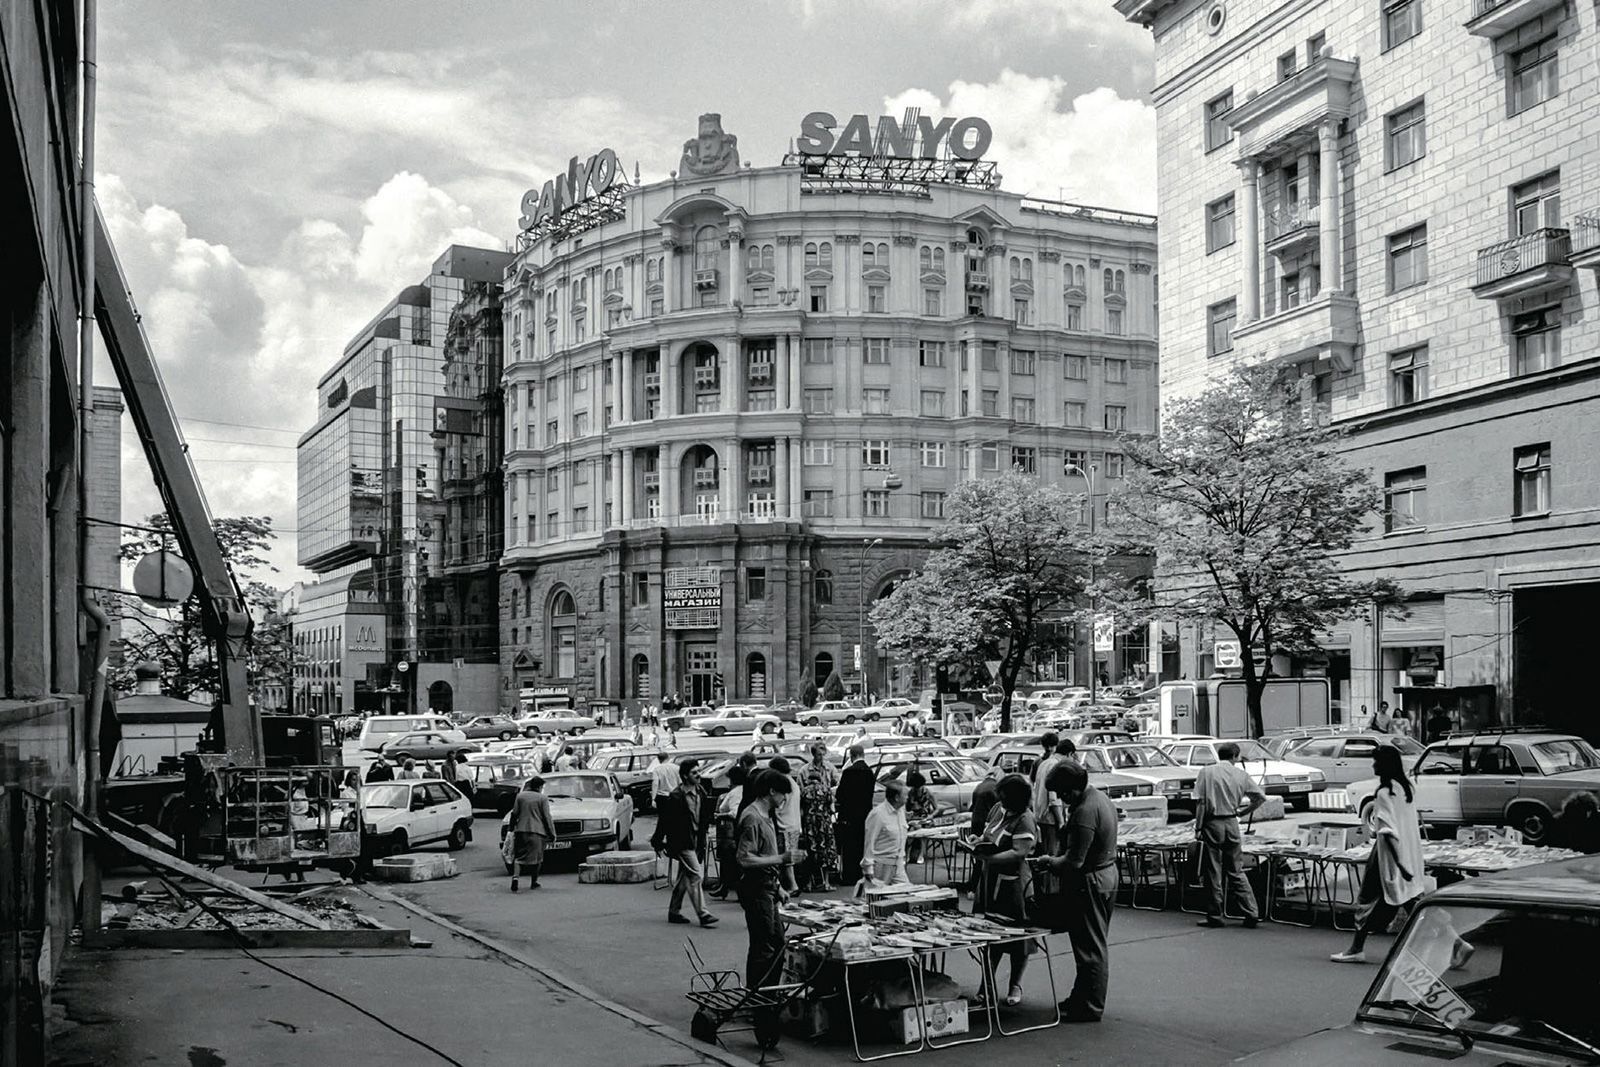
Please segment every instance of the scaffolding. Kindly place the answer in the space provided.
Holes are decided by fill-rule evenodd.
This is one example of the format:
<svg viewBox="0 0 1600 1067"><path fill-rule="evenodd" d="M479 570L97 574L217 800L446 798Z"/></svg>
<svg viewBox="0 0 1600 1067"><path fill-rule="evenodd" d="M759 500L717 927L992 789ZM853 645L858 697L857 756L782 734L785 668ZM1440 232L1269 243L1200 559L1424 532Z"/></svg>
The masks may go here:
<svg viewBox="0 0 1600 1067"><path fill-rule="evenodd" d="M329 861L354 860L361 854L361 831L357 800L339 793L346 768L323 766L259 768L219 768L215 772L222 797L221 822L227 862L243 869L280 866L326 865Z"/></svg>
<svg viewBox="0 0 1600 1067"><path fill-rule="evenodd" d="M932 185L952 185L989 190L999 189L1001 178L995 162L986 160L967 160L951 158L917 158L789 153L784 158L784 165L800 168L802 194L856 194L906 196L929 199Z"/></svg>
<svg viewBox="0 0 1600 1067"><path fill-rule="evenodd" d="M625 195L634 187L626 183L619 175L615 183L604 192L592 195L577 204L568 206L558 214L540 221L518 235L516 244L517 252L523 252L534 245L546 241L554 242L583 233L606 223L625 219Z"/></svg>

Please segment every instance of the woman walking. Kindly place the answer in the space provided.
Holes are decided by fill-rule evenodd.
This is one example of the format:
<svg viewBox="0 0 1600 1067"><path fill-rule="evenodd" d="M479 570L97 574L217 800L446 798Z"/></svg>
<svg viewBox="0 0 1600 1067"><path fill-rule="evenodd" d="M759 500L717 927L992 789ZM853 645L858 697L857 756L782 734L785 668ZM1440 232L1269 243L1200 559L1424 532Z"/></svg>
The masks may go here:
<svg viewBox="0 0 1600 1067"><path fill-rule="evenodd" d="M811 746L811 760L800 773L802 830L801 845L810 859L805 887L809 892L827 892L830 888L830 873L837 868L838 855L834 834L834 811L838 774L828 761L826 746L819 743Z"/></svg>
<svg viewBox="0 0 1600 1067"><path fill-rule="evenodd" d="M982 869L975 909L1011 925L1027 926L1033 876L1027 860L1035 846L1039 832L1032 812L1033 788L1028 779L1019 774L1008 774L997 783L998 802L991 810L983 836L974 847L974 858ZM997 969L1002 956L1010 956L1010 985L1003 1004L1014 1007L1023 1000L1022 982L1030 947L1026 942L987 951L988 986L976 995L980 1004L987 1004L988 990L997 990Z"/></svg>
<svg viewBox="0 0 1600 1067"><path fill-rule="evenodd" d="M1358 899L1360 921L1349 949L1331 956L1332 962L1366 964L1364 945L1370 934L1386 929L1402 907L1422 894L1422 846L1420 824L1414 804L1414 790L1404 771L1401 754L1394 745L1380 743L1373 756L1374 771L1380 782L1371 810L1373 841Z"/></svg>

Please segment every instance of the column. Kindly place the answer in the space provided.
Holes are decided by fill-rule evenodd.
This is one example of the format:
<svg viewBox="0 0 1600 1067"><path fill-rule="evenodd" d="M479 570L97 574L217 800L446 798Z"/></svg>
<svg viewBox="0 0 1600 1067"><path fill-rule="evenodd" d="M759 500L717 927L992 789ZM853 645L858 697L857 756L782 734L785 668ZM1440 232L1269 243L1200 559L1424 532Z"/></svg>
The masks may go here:
<svg viewBox="0 0 1600 1067"><path fill-rule="evenodd" d="M610 497L611 509L611 521L608 525L622 525L624 521L624 498L626 493L624 475L623 452L615 449L610 455L611 489Z"/></svg>
<svg viewBox="0 0 1600 1067"><path fill-rule="evenodd" d="M741 397L742 391L742 359L740 339L738 335L728 335L723 342L719 407L724 412L736 412L742 409Z"/></svg>
<svg viewBox="0 0 1600 1067"><path fill-rule="evenodd" d="M633 408L634 400L634 391L636 387L634 371L635 365L634 349L626 349L619 355L619 394L618 419L620 423L631 423L634 418Z"/></svg>
<svg viewBox="0 0 1600 1067"><path fill-rule="evenodd" d="M731 438L724 440L722 462L719 477L720 510L725 521L735 521L742 510L742 450L738 439Z"/></svg>
<svg viewBox="0 0 1600 1067"><path fill-rule="evenodd" d="M798 410L802 405L802 355L800 337L785 334L784 339L784 347L788 354L789 410Z"/></svg>
<svg viewBox="0 0 1600 1067"><path fill-rule="evenodd" d="M659 413L663 418L679 414L679 357L681 353L677 344L672 342L664 342L659 349L658 363L661 376L661 391Z"/></svg>
<svg viewBox="0 0 1600 1067"><path fill-rule="evenodd" d="M773 444L773 475L775 489L773 495L773 508L779 518L789 518L789 437L780 437Z"/></svg>
<svg viewBox="0 0 1600 1067"><path fill-rule="evenodd" d="M634 519L635 485L635 476L636 468L634 447L621 449L620 480L620 509L618 513L619 520L623 526L630 526Z"/></svg>
<svg viewBox="0 0 1600 1067"><path fill-rule="evenodd" d="M730 227L729 234L729 264L728 268L729 290L729 304L745 299L745 265L742 246L743 236L742 230Z"/></svg>
<svg viewBox="0 0 1600 1067"><path fill-rule="evenodd" d="M1244 306L1240 321L1246 323L1257 321L1260 317L1260 279L1258 223L1259 219L1259 165L1253 158L1238 162L1243 178L1243 204Z"/></svg>
<svg viewBox="0 0 1600 1067"><path fill-rule="evenodd" d="M1320 265L1319 270L1321 293L1336 293L1342 290L1342 278L1339 260L1339 163L1337 153L1336 120L1328 119L1318 126L1320 161Z"/></svg>
<svg viewBox="0 0 1600 1067"><path fill-rule="evenodd" d="M785 411L789 409L791 401L790 374L791 351L789 334L781 334L776 340L777 347L774 370L776 393L776 410Z"/></svg>
<svg viewBox="0 0 1600 1067"><path fill-rule="evenodd" d="M999 374L999 418L1011 419L1011 390L1010 347L1009 342L1001 341L998 345L997 363Z"/></svg>
<svg viewBox="0 0 1600 1067"><path fill-rule="evenodd" d="M679 513L679 504L681 496L680 481L680 463L681 457L678 444L665 442L660 444L658 466L661 488L661 515L664 523L671 525Z"/></svg>
<svg viewBox="0 0 1600 1067"><path fill-rule="evenodd" d="M612 425L619 424L623 419L623 399L625 392L625 360L622 352L609 352L611 377L611 390L608 399L612 408Z"/></svg>
<svg viewBox="0 0 1600 1067"><path fill-rule="evenodd" d="M678 264L677 255L678 241L670 236L663 236L661 243L664 252L663 275L663 313L670 313L677 310L678 294Z"/></svg>
<svg viewBox="0 0 1600 1067"><path fill-rule="evenodd" d="M787 454L788 478L788 514L791 519L800 519L802 515L803 487L801 438L785 439L788 443Z"/></svg>

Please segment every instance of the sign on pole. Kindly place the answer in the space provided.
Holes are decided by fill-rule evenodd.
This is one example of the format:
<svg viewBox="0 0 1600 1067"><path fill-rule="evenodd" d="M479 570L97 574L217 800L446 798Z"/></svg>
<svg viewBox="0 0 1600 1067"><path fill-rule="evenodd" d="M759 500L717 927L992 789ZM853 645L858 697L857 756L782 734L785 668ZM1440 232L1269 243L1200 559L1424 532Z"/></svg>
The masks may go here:
<svg viewBox="0 0 1600 1067"><path fill-rule="evenodd" d="M986 660L985 664L992 678L997 682L999 681L999 672L1002 662L1001 660Z"/></svg>
<svg viewBox="0 0 1600 1067"><path fill-rule="evenodd" d="M1093 631L1093 652L1098 653L1111 653L1114 649L1114 642L1115 634L1113 617L1107 613L1094 616Z"/></svg>
<svg viewBox="0 0 1600 1067"><path fill-rule="evenodd" d="M854 670L858 672L862 670L862 646L856 643L853 647L853 660Z"/></svg>
<svg viewBox="0 0 1600 1067"><path fill-rule="evenodd" d="M1241 651L1239 641L1230 639L1215 639L1213 646L1214 667L1218 669L1234 669L1242 667Z"/></svg>

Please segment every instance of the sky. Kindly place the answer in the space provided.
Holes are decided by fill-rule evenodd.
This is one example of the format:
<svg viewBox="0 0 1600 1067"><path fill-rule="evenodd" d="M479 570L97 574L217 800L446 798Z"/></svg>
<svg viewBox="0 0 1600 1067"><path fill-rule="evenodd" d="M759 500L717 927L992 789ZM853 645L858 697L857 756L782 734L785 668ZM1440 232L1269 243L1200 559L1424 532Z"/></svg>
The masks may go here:
<svg viewBox="0 0 1600 1067"><path fill-rule="evenodd" d="M271 555L278 572L255 576L282 586L309 575L295 565L295 440L314 420L315 383L350 339L399 289L424 279L430 263L449 242L504 248L515 233L520 198L578 156L609 146L647 181L667 178L702 112L718 112L747 163L777 165L807 112L897 114L915 104L927 115L982 116L994 127L993 158L1012 192L1154 213L1155 134L1149 34L1117 17L1110 0L522 0L195 2L120 0L100 6L97 191L214 514L268 514L282 534ZM124 521L135 522L160 508L137 439L124 419Z"/></svg>

